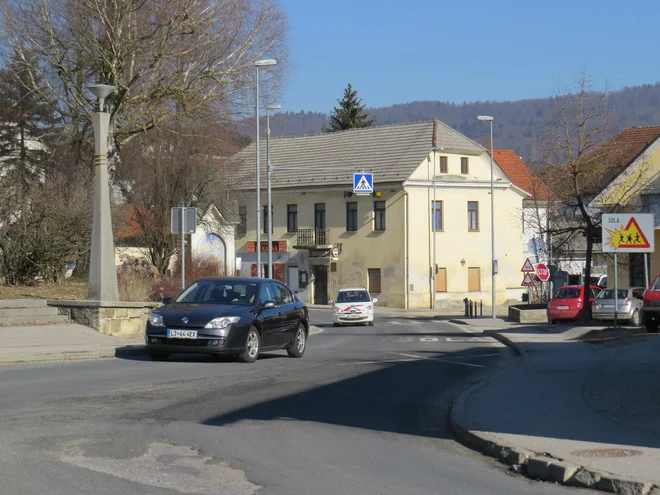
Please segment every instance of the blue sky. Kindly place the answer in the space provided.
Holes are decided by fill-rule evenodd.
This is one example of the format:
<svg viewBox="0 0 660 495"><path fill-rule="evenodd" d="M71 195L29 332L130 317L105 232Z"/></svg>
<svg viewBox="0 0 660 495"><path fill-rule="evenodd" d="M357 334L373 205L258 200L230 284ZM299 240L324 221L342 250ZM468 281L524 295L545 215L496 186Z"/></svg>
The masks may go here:
<svg viewBox="0 0 660 495"><path fill-rule="evenodd" d="M657 24L660 13L660 2L647 0L624 2L585 0L542 2L526 0L279 0L290 24L291 64L284 93L280 99L283 111L317 111L329 113L349 81L369 108L420 100L437 100L457 102L483 100L510 100L550 96L560 87L572 85L583 67L592 77L597 87L615 88L659 82L657 54L660 39Z"/></svg>

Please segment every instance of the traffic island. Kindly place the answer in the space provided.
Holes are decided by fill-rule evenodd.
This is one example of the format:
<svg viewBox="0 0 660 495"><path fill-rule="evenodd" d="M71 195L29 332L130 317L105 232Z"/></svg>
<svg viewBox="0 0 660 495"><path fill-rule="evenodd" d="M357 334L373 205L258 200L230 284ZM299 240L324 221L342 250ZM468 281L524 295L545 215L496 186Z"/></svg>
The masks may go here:
<svg viewBox="0 0 660 495"><path fill-rule="evenodd" d="M130 338L141 338L144 334L144 329L149 315L155 308L160 307L162 303L150 302L97 301L91 300L50 300L46 303L52 307L58 308L60 314L65 315L74 322L95 329L102 334Z"/></svg>

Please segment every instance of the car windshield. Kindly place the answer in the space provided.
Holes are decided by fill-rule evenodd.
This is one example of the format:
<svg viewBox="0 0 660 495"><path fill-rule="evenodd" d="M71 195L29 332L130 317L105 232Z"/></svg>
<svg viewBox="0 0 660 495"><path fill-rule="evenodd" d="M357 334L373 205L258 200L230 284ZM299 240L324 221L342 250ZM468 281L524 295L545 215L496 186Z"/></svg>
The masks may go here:
<svg viewBox="0 0 660 495"><path fill-rule="evenodd" d="M660 276L658 276L655 281L652 287L651 286L651 291L660 291Z"/></svg>
<svg viewBox="0 0 660 495"><path fill-rule="evenodd" d="M177 303L207 304L248 305L255 304L255 299L258 292L258 284L251 282L233 282L229 283L224 281L202 280L194 283L185 290L176 300Z"/></svg>
<svg viewBox="0 0 660 495"><path fill-rule="evenodd" d="M555 295L555 298L560 299L571 299L580 297L580 289L576 288L568 288L564 287L559 289Z"/></svg>
<svg viewBox="0 0 660 495"><path fill-rule="evenodd" d="M615 295L614 289L605 289L598 295L598 299L614 299L614 293ZM617 289L617 298L621 300L626 298L627 296L627 290L623 289Z"/></svg>
<svg viewBox="0 0 660 495"><path fill-rule="evenodd" d="M592 276L590 277L591 283L591 285L600 285L601 280L601 276ZM607 277L603 277L603 285L606 285L607 283Z"/></svg>
<svg viewBox="0 0 660 495"><path fill-rule="evenodd" d="M370 298L368 292L361 290L357 290L353 291L339 291L337 297L337 303L342 303L365 302L370 302Z"/></svg>

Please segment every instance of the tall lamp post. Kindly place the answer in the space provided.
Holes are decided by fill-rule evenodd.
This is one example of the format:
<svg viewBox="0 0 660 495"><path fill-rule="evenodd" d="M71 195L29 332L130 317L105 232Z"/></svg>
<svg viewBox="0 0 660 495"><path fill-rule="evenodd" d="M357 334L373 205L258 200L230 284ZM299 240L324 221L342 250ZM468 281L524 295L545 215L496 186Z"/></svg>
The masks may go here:
<svg viewBox="0 0 660 495"><path fill-rule="evenodd" d="M271 187L272 181L272 171L270 159L270 148L269 144L270 134L270 127L269 123L270 119L270 111L281 109L281 105L272 104L274 105L266 105L267 115L267 201L268 227L267 225L268 233L268 278L273 279L272 239L273 223L272 216L272 191Z"/></svg>
<svg viewBox="0 0 660 495"><path fill-rule="evenodd" d="M98 100L98 110L92 114L95 142L94 160L95 180L91 256L90 261L88 291L88 299L102 301L115 301L119 300L115 260L115 253L111 219L109 177L107 162L107 144L110 114L104 111L105 99L117 89L115 86L100 84L87 86L89 90Z"/></svg>
<svg viewBox="0 0 660 495"><path fill-rule="evenodd" d="M260 217L261 213L260 182L260 133L259 110L259 67L273 66L277 64L276 59L263 59L255 62L256 72L256 100L255 104L256 114L256 228L257 244L256 248L257 260L257 277L262 277L261 256L261 221Z"/></svg>
<svg viewBox="0 0 660 495"><path fill-rule="evenodd" d="M490 181L491 205L491 262L492 284L492 318L496 319L496 281L495 258L495 234L494 211L494 170L493 157L494 153L493 140L493 116L478 116L477 119L481 121L486 121L490 122Z"/></svg>

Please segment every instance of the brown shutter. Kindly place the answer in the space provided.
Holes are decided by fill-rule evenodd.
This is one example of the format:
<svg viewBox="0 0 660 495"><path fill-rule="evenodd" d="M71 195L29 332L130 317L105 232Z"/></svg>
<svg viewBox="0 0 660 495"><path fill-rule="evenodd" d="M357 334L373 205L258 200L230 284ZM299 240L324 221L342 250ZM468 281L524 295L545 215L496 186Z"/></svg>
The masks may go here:
<svg viewBox="0 0 660 495"><path fill-rule="evenodd" d="M468 292L476 292L481 290L480 285L480 267L468 267Z"/></svg>
<svg viewBox="0 0 660 495"><path fill-rule="evenodd" d="M436 276L436 292L447 292L447 285L446 268L438 268L438 272Z"/></svg>
<svg viewBox="0 0 660 495"><path fill-rule="evenodd" d="M369 267L368 272L368 279L369 285L368 289L370 293L375 294L381 294L381 272L380 268L373 269Z"/></svg>

